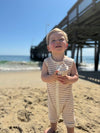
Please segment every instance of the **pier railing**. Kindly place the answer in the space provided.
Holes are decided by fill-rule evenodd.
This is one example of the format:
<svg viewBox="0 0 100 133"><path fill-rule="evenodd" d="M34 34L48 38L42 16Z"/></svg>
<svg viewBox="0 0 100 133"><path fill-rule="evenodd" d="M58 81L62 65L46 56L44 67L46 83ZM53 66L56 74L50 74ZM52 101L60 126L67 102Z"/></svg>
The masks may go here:
<svg viewBox="0 0 100 133"><path fill-rule="evenodd" d="M86 16L88 17L95 13L97 9L98 10L100 11L99 7L100 9L100 0L78 0L70 10L68 12L66 17L65 15L65 17L57 26L62 29L64 29L70 25L70 24L75 23L73 24L78 23L79 23L78 20L80 17L90 9L92 8L92 11Z"/></svg>

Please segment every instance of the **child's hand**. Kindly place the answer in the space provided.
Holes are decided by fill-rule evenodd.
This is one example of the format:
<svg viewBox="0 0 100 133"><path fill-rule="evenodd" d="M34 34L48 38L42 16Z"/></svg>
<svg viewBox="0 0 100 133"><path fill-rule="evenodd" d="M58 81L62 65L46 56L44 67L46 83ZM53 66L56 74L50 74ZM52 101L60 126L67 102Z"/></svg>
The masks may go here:
<svg viewBox="0 0 100 133"><path fill-rule="evenodd" d="M67 76L63 76L59 75L57 76L57 80L63 84L70 84L71 82L71 76L65 75Z"/></svg>
<svg viewBox="0 0 100 133"><path fill-rule="evenodd" d="M54 80L58 80L58 71L55 71L52 75L52 79Z"/></svg>

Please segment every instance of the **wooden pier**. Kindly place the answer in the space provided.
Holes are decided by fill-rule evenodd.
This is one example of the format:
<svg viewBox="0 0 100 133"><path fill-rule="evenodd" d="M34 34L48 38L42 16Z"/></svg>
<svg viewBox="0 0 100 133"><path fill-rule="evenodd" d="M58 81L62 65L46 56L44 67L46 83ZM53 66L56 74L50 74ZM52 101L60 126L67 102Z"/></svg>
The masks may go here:
<svg viewBox="0 0 100 133"><path fill-rule="evenodd" d="M98 71L99 60L100 56L100 0L78 0L74 5L68 12L67 16L57 25L53 28L59 28L63 30L68 34L69 42L68 41L69 45L68 50L72 51L71 52L71 57L74 58L75 54L75 50L77 50L76 60L76 64L78 68L78 64L82 62L82 49L85 48L94 48L95 54L94 62L95 66L95 71ZM35 47L31 47L30 51L30 55L31 59L34 59L44 61L42 60L48 56L48 54L46 42L46 36L40 43L39 45ZM78 57L79 57L80 56L80 62ZM80 51L80 55L79 55L79 51Z"/></svg>

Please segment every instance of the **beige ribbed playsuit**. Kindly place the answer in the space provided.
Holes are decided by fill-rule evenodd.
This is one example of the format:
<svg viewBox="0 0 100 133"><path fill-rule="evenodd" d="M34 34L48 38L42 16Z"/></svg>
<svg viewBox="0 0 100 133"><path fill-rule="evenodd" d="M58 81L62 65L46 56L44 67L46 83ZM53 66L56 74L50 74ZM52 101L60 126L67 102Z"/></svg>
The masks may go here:
<svg viewBox="0 0 100 133"><path fill-rule="evenodd" d="M74 118L73 101L72 86L71 84L67 85L68 84L63 84L59 82L59 112L62 113L62 116L67 127L74 127ZM56 99L56 83L54 80L53 82L47 83L48 99L48 104L49 114L49 118L51 123L56 123L58 120L57 112ZM68 71L67 75L72 75L72 72L74 60L66 56L64 57L63 61L59 62L54 61L51 56L47 58L44 61L48 69L48 74L50 74L50 75L54 73L57 69L57 68L60 64L65 63L68 67Z"/></svg>

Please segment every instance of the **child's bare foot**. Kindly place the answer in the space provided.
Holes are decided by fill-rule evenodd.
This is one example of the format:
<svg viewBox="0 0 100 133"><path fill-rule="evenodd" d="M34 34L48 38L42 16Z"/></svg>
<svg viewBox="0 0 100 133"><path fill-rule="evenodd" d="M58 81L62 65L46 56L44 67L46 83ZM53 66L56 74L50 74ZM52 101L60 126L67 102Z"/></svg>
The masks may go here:
<svg viewBox="0 0 100 133"><path fill-rule="evenodd" d="M55 133L55 131L51 128L50 128L44 131L46 132L43 133Z"/></svg>

